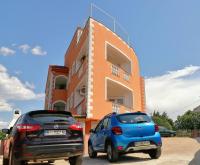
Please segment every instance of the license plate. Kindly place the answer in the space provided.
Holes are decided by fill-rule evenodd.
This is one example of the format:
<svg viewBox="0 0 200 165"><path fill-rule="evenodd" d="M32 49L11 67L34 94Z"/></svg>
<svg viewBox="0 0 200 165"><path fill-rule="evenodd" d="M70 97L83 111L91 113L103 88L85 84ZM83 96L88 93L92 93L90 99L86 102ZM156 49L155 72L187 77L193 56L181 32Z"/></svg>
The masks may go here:
<svg viewBox="0 0 200 165"><path fill-rule="evenodd" d="M140 142L135 142L135 146L137 147L138 146L145 146L150 145L150 142L148 141L142 141Z"/></svg>
<svg viewBox="0 0 200 165"><path fill-rule="evenodd" d="M44 136L55 136L66 135L66 130L45 130L44 132Z"/></svg>

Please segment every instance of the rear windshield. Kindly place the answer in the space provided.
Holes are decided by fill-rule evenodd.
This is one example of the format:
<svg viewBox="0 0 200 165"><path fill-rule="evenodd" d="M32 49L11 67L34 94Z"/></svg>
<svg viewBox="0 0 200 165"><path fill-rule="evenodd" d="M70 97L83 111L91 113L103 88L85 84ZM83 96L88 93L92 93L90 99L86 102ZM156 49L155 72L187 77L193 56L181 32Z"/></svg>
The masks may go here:
<svg viewBox="0 0 200 165"><path fill-rule="evenodd" d="M136 123L144 123L151 122L151 121L150 117L145 114L124 114L122 115L118 115L117 118L119 122L127 124Z"/></svg>
<svg viewBox="0 0 200 165"><path fill-rule="evenodd" d="M56 122L65 122L74 123L75 121L75 119L71 116L64 114L58 114L54 113L56 114L34 114L30 115L33 119L39 122L47 123Z"/></svg>

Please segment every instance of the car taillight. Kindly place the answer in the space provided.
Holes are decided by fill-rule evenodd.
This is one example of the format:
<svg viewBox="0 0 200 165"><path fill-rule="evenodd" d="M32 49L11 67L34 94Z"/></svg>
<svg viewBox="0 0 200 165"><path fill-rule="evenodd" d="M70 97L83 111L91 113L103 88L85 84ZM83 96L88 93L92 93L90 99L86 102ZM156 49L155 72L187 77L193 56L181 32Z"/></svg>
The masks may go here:
<svg viewBox="0 0 200 165"><path fill-rule="evenodd" d="M69 126L69 129L77 131L82 131L83 129L82 125L78 123L74 124L73 124Z"/></svg>
<svg viewBox="0 0 200 165"><path fill-rule="evenodd" d="M157 126L155 123L155 132L158 132L159 130L158 124Z"/></svg>
<svg viewBox="0 0 200 165"><path fill-rule="evenodd" d="M121 127L117 126L115 127L113 127L112 130L113 134L117 135L121 135L122 134L122 130Z"/></svg>
<svg viewBox="0 0 200 165"><path fill-rule="evenodd" d="M28 132L39 131L41 128L42 127L38 124L18 124L17 126L17 130L20 132Z"/></svg>

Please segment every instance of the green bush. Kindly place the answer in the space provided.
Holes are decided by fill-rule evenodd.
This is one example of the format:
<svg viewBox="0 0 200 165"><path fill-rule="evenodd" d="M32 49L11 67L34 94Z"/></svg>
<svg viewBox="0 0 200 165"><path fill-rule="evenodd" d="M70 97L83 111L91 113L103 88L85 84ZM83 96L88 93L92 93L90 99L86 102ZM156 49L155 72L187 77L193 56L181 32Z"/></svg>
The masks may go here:
<svg viewBox="0 0 200 165"><path fill-rule="evenodd" d="M157 116L153 116L152 118L153 120L157 125L165 127L171 130L172 130L172 126L170 124L167 120L162 118L162 117Z"/></svg>
<svg viewBox="0 0 200 165"><path fill-rule="evenodd" d="M188 111L184 114L182 116L178 116L176 121L175 122L175 126L178 131L178 129L185 130L189 130L200 129L200 112L197 112L191 111L190 110Z"/></svg>
<svg viewBox="0 0 200 165"><path fill-rule="evenodd" d="M165 127L171 130L174 129L174 123L172 119L168 117L167 113L165 112L164 111L161 115L158 111L154 111L152 118L153 120L157 125Z"/></svg>
<svg viewBox="0 0 200 165"><path fill-rule="evenodd" d="M0 131L0 140L2 140L6 137L6 133L5 135L4 133Z"/></svg>

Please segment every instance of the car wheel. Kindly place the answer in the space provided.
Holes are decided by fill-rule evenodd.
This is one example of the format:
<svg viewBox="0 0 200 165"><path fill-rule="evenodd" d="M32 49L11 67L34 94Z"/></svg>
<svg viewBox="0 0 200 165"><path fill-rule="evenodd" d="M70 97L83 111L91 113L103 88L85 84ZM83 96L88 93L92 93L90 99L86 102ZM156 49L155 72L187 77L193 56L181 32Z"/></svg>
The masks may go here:
<svg viewBox="0 0 200 165"><path fill-rule="evenodd" d="M13 154L13 149L11 149L9 156L9 165L24 165L27 163L24 161L20 161L16 159L14 153Z"/></svg>
<svg viewBox="0 0 200 165"><path fill-rule="evenodd" d="M71 157L70 156L69 161L70 165L81 165L82 163L82 158L83 160L82 155L79 156Z"/></svg>
<svg viewBox="0 0 200 165"><path fill-rule="evenodd" d="M3 157L3 162L2 160L3 164L4 165L9 165L9 160Z"/></svg>
<svg viewBox="0 0 200 165"><path fill-rule="evenodd" d="M108 144L106 149L107 151L107 158L109 162L116 162L118 159L119 155L117 151L113 146L112 144Z"/></svg>
<svg viewBox="0 0 200 165"><path fill-rule="evenodd" d="M94 151L92 144L89 144L88 147L88 153L90 158L96 158L97 156L97 152Z"/></svg>
<svg viewBox="0 0 200 165"><path fill-rule="evenodd" d="M158 159L161 155L161 149L159 146L159 148L152 150L149 151L149 155L151 158L152 159Z"/></svg>

